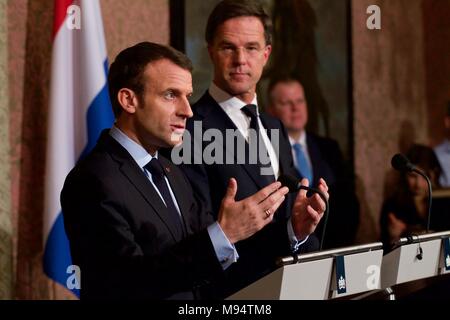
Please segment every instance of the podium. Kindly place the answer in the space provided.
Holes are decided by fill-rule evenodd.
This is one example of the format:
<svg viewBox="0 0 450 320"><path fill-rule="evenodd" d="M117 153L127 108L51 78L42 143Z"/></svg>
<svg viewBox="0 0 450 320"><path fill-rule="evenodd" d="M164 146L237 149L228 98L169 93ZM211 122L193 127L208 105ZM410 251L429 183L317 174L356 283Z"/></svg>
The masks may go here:
<svg viewBox="0 0 450 320"><path fill-rule="evenodd" d="M383 254L381 242L354 246L286 257L278 261L279 268L236 293L226 299L232 300L324 300L358 293L376 289L380 289L380 268Z"/></svg>
<svg viewBox="0 0 450 320"><path fill-rule="evenodd" d="M413 236L405 238L401 238L396 244L394 250L385 255L383 258L381 273L381 281L382 288L388 288L395 285L407 282L435 276L450 272L450 231L432 233Z"/></svg>

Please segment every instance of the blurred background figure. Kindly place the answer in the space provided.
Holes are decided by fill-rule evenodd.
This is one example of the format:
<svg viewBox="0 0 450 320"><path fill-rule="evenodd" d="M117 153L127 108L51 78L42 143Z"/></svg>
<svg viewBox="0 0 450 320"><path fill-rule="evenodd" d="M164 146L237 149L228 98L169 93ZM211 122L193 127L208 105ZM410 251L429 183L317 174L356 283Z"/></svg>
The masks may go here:
<svg viewBox="0 0 450 320"><path fill-rule="evenodd" d="M414 172L408 173L406 172L401 174L398 187L393 196L385 200L382 207L380 219L381 239L387 249L394 242L405 236L422 233L426 230L428 214L428 188L426 180ZM438 179L441 173L441 166L432 148L423 145L415 144L410 147L405 156L429 177L432 184L433 189L439 187ZM434 206L432 211L439 212L444 208L437 208ZM434 228L440 228L435 223Z"/></svg>
<svg viewBox="0 0 450 320"><path fill-rule="evenodd" d="M353 244L359 221L359 204L352 186L352 180L343 159L342 153L337 142L332 139L319 136L305 130L308 120L308 107L303 86L296 78L285 77L272 80L268 88L269 103L267 112L280 119L284 125L288 133L295 166L298 172L298 178L308 178L312 185L317 186L319 178L324 178L328 182L330 198L330 213L323 248L341 247ZM323 226L321 223L315 234L320 238Z"/></svg>
<svg viewBox="0 0 450 320"><path fill-rule="evenodd" d="M436 146L434 150L441 166L442 170L441 174L439 178L439 182L441 186L446 188L450 188L450 100L447 104L447 108L446 113L444 119L445 131L446 137L442 143Z"/></svg>

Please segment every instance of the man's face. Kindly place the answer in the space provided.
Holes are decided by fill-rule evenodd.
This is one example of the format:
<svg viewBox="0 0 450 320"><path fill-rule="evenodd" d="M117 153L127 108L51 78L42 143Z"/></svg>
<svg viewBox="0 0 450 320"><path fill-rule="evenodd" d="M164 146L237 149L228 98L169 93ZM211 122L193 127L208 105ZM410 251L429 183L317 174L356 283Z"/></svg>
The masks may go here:
<svg viewBox="0 0 450 320"><path fill-rule="evenodd" d="M271 96L271 104L270 106L271 110L276 117L280 119L288 131L299 132L305 129L308 119L307 103L304 94L303 88L296 80L291 82L280 82L272 89Z"/></svg>
<svg viewBox="0 0 450 320"><path fill-rule="evenodd" d="M263 68L267 62L271 51L271 45L266 45L263 26L260 20L255 17L238 17L227 20L217 28L213 41L208 47L209 54L214 66L214 82L217 86L230 94L239 98L245 102L250 103L254 96L257 84L262 74Z"/></svg>
<svg viewBox="0 0 450 320"><path fill-rule="evenodd" d="M182 136L185 129L186 119L192 116L192 111L189 104L188 99L192 93L192 77L190 72L176 65L167 59L163 59L148 64L143 74L144 90L142 97L138 100L138 104L133 119L136 137L141 144L147 149L156 149L175 146L182 142Z"/></svg>
<svg viewBox="0 0 450 320"><path fill-rule="evenodd" d="M410 172L412 173L407 173L407 181L409 189L410 192L415 196L425 197L427 193L428 189L428 186L426 180L424 179L416 173L414 172ZM427 175L431 178L435 178L430 176L430 172L427 172Z"/></svg>

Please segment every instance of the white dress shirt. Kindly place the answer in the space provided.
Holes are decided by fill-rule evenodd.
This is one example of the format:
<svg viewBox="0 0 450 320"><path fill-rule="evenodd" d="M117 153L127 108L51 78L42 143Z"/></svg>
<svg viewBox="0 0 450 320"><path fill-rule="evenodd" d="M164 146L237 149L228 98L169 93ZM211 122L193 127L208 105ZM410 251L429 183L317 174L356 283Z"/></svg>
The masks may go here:
<svg viewBox="0 0 450 320"><path fill-rule="evenodd" d="M238 98L230 95L218 87L212 82L209 89L210 96L216 101L229 117L236 126L245 139L248 140L251 118L246 115L240 109L248 104ZM275 174L275 179L277 179L280 175L278 158L272 144L262 123L258 116L258 122L262 138L269 154L272 169ZM251 103L258 106L256 94ZM258 115L259 115L258 107L257 109Z"/></svg>

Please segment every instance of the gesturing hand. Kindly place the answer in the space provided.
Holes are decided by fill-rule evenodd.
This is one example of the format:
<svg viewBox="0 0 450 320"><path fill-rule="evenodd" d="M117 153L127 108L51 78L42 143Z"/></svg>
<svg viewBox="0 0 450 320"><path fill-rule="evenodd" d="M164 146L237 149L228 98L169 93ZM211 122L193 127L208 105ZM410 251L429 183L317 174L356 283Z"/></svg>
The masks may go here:
<svg viewBox="0 0 450 320"><path fill-rule="evenodd" d="M317 193L308 199L306 190L300 190L296 198L292 212L291 219L294 232L298 240L302 240L313 232L322 218L326 208L323 200ZM318 188L323 193L327 199L329 198L328 187L324 179L320 178ZM306 179L302 179L301 184L305 186L309 186L309 181Z"/></svg>
<svg viewBox="0 0 450 320"><path fill-rule="evenodd" d="M280 188L282 183L274 182L253 195L240 201L235 201L235 197L237 190L237 181L232 177L229 182L226 194L222 201L218 217L218 222L224 233L232 244L251 236L272 221L274 213L285 199L285 195L290 191L287 187Z"/></svg>

